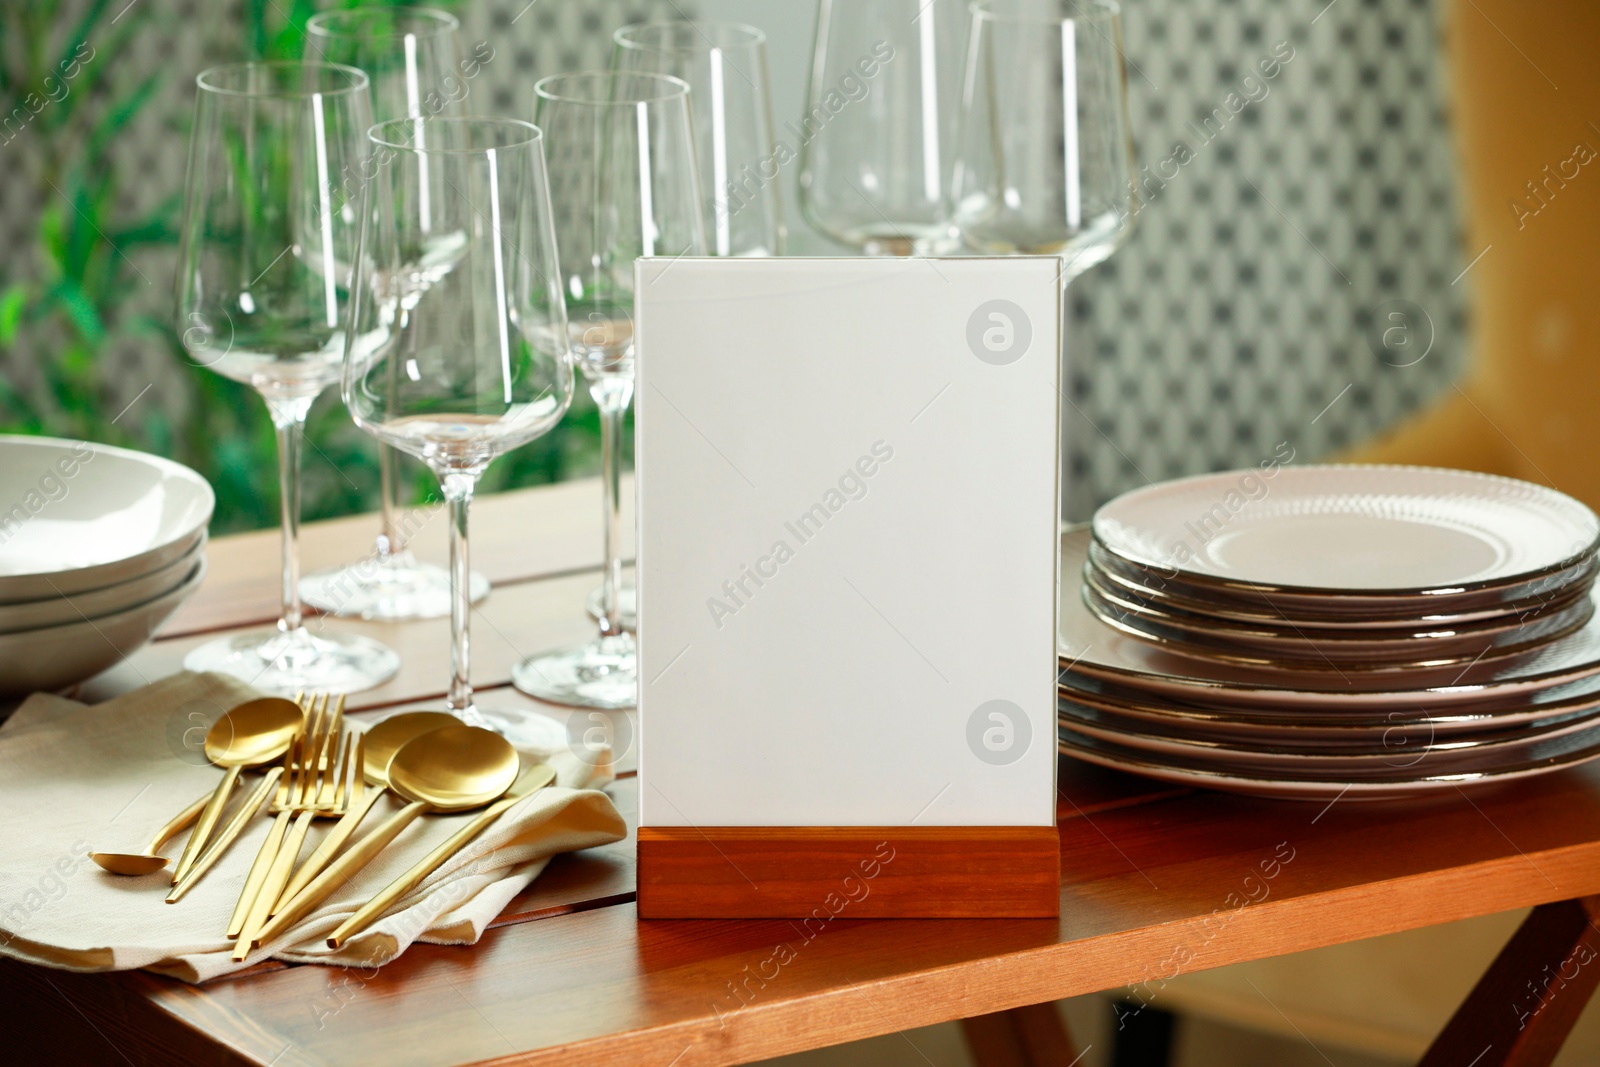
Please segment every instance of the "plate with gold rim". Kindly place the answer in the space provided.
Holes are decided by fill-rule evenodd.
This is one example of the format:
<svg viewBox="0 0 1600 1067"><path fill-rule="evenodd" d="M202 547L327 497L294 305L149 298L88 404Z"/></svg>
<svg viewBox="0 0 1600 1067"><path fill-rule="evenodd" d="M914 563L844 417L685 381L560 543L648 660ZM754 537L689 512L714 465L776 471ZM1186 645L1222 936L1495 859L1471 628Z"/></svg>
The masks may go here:
<svg viewBox="0 0 1600 1067"><path fill-rule="evenodd" d="M1385 598L1444 598L1516 584L1569 568L1600 548L1600 517L1578 500L1552 489L1519 480L1472 472L1427 467L1327 465L1224 472L1174 480L1128 492L1098 509L1092 523L1095 539L1109 552L1142 567L1164 570L1197 585L1259 595L1288 593Z"/></svg>

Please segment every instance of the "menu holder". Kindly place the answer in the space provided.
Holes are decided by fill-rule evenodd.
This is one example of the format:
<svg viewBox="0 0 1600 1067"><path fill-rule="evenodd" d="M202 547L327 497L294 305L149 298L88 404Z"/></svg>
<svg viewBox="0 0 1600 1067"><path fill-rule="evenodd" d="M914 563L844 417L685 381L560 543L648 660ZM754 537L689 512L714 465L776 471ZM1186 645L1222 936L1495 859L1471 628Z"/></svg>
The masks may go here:
<svg viewBox="0 0 1600 1067"><path fill-rule="evenodd" d="M1058 914L1060 851L1055 824L1060 261L1046 256L954 259L641 259L637 265L637 430L640 803L638 911L641 918L1026 917Z"/></svg>

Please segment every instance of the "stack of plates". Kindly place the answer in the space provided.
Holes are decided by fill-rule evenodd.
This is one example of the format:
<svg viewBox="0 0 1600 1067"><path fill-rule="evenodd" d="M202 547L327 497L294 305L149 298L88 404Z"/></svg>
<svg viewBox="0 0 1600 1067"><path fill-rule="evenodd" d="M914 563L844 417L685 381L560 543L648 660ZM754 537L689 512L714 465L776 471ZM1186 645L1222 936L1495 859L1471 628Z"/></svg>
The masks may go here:
<svg viewBox="0 0 1600 1067"><path fill-rule="evenodd" d="M10 695L61 688L93 676L144 644L157 627L197 588L204 574L204 543L215 498L207 482L188 468L154 456L108 446L47 438L0 436L0 693Z"/></svg>
<svg viewBox="0 0 1600 1067"><path fill-rule="evenodd" d="M1103 507L1091 526L1063 536L1061 748L1082 759L1176 781L1279 797L1387 797L1531 775L1600 755L1600 622L1593 616L1600 518L1561 493L1517 481L1455 471L1375 467L1302 467L1208 475L1137 490Z"/></svg>

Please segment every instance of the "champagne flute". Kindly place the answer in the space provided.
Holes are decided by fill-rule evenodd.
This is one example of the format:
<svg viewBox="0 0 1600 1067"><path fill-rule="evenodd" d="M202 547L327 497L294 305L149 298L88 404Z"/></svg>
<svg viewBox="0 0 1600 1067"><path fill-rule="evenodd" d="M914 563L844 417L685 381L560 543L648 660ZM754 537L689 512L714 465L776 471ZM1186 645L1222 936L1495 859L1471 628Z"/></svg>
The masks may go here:
<svg viewBox="0 0 1600 1067"><path fill-rule="evenodd" d="M736 23L705 20L669 20L631 24L614 33L613 70L677 76L690 86L690 103L696 131L708 251L720 257L782 255L786 234L778 177L789 147L777 148L772 117L765 34L756 28ZM631 632L635 627L636 590L626 578L617 593L623 626ZM602 612L604 585L592 592L586 605L597 620Z"/></svg>
<svg viewBox="0 0 1600 1067"><path fill-rule="evenodd" d="M567 297L573 350L601 414L605 558L598 639L583 645L544 653L521 661L512 672L516 687L535 697L560 704L608 709L634 708L637 698L636 647L620 616L617 591L620 585L620 444L622 419L633 393L633 339L634 260L641 256L703 255L706 241L687 84L671 76L629 72L582 72L548 77L535 85L536 119L549 141L552 195L558 227L561 287Z"/></svg>
<svg viewBox="0 0 1600 1067"><path fill-rule="evenodd" d="M475 704L470 676L470 602L467 518L474 487L492 460L553 430L571 404L573 374L540 129L513 119L423 116L377 124L370 132L378 163L365 189L363 242L342 383L343 401L360 429L426 463L438 476L450 512L452 667L446 707L466 724L495 729L520 746L551 749L566 745L565 726L548 717L515 711L486 712ZM460 251L442 271L423 252L439 232L460 233Z"/></svg>
<svg viewBox="0 0 1600 1067"><path fill-rule="evenodd" d="M324 12L307 21L308 49L325 60L358 68L369 76L376 122L403 117L459 113L466 92L457 20L452 14L427 8L375 6ZM436 565L419 562L407 547L416 515L402 517L404 484L398 450L379 444L381 527L374 553L357 563L309 574L301 582L301 595L309 605L327 613L387 621L438 617L449 614L452 597L449 572ZM457 233L436 234L428 247L435 259L446 260L458 250ZM490 584L482 575L472 574L471 587L474 603L488 594Z"/></svg>
<svg viewBox="0 0 1600 1067"><path fill-rule="evenodd" d="M801 215L821 234L871 255L939 255L955 249L945 203L954 131L956 87L966 26L962 0L821 0L805 116L787 126L799 138Z"/></svg>
<svg viewBox="0 0 1600 1067"><path fill-rule="evenodd" d="M198 93L188 161L177 287L178 328L192 360L263 394L277 432L282 513L282 614L276 631L218 639L193 649L183 662L188 670L230 673L261 689L285 693L308 691L354 692L380 684L398 669L397 655L376 641L351 634L310 633L303 624L298 588L299 455L305 419L315 397L338 380L348 336L349 265L357 239L357 217L340 206L340 184L367 164L368 78L357 69L330 64L248 63L211 69L197 76Z"/></svg>
<svg viewBox="0 0 1600 1067"><path fill-rule="evenodd" d="M951 188L951 216L966 248L980 254L1044 254L1064 257L1063 283L1109 257L1129 235L1137 213L1120 14L1113 0L980 0L973 4L969 54L962 86L961 133Z"/></svg>

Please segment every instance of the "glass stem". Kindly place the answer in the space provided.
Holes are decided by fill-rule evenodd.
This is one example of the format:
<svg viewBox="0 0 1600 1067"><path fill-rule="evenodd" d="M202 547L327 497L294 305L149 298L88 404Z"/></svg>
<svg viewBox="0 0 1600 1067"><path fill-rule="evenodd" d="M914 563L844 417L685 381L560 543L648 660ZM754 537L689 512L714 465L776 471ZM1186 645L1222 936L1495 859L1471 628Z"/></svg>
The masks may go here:
<svg viewBox="0 0 1600 1067"><path fill-rule="evenodd" d="M398 521L400 511L398 457L397 451L386 444L379 444L379 464L382 525L377 547L380 560L404 552L406 548L406 540Z"/></svg>
<svg viewBox="0 0 1600 1067"><path fill-rule="evenodd" d="M267 402L276 431L279 459L282 572L280 631L288 635L299 631L303 625L303 614L299 590L300 575L298 541L300 522L300 449L305 422L314 398L269 398Z"/></svg>
<svg viewBox="0 0 1600 1067"><path fill-rule="evenodd" d="M470 678L470 619L471 603L468 531L468 512L477 479L477 473L456 471L441 474L441 485L448 504L450 523L450 577L451 581L452 671L446 707L469 725L486 726L476 711Z"/></svg>
<svg viewBox="0 0 1600 1067"><path fill-rule="evenodd" d="M622 568L621 553L622 520L620 490L622 424L633 390L633 380L620 376L606 376L591 383L591 393L599 409L601 429L601 457L603 492L604 565L599 630L602 638L620 635L624 630L618 599Z"/></svg>

